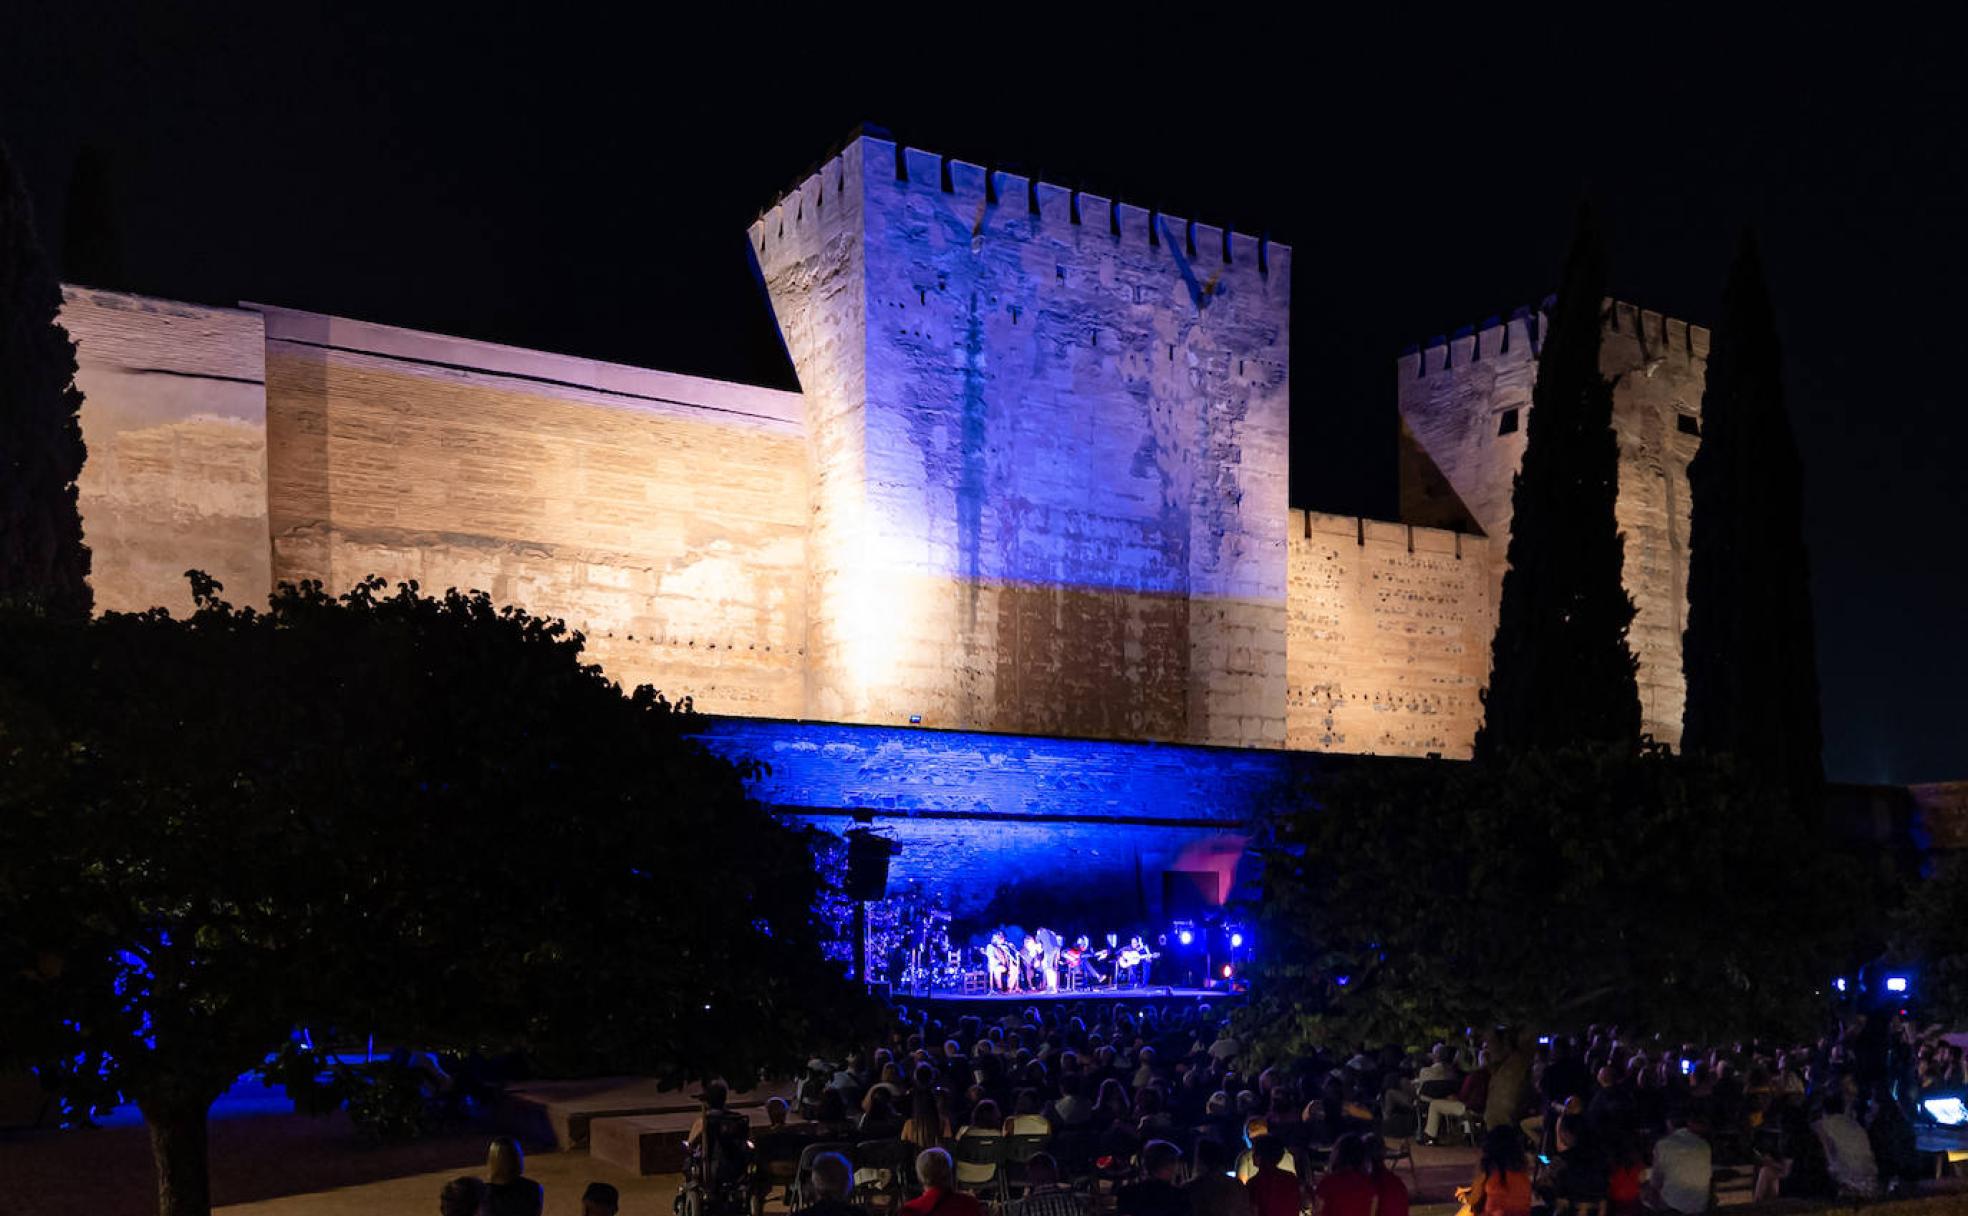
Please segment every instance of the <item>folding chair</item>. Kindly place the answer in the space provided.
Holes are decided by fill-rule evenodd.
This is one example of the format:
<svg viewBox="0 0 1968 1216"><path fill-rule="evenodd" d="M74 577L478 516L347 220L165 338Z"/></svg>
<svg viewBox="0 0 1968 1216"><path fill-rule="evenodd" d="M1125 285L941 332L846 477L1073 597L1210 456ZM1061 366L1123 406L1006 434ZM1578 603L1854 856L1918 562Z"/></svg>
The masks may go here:
<svg viewBox="0 0 1968 1216"><path fill-rule="evenodd" d="M909 1142L895 1138L862 1142L855 1146L853 1159L857 1174L874 1173L877 1177L857 1185L857 1192L863 1187L886 1200L890 1209L899 1208L910 1186L915 1146Z"/></svg>
<svg viewBox="0 0 1968 1216"><path fill-rule="evenodd" d="M1000 1134L980 1133L960 1137L949 1143L955 1166L955 1183L958 1188L981 1196L988 1194L1002 1200L1003 1192L1005 1137Z"/></svg>
<svg viewBox="0 0 1968 1216"><path fill-rule="evenodd" d="M1005 1138L1003 1145L1001 1194L1008 1200L1028 1187L1025 1164L1035 1155L1047 1151L1052 1138L1049 1134L1017 1134Z"/></svg>

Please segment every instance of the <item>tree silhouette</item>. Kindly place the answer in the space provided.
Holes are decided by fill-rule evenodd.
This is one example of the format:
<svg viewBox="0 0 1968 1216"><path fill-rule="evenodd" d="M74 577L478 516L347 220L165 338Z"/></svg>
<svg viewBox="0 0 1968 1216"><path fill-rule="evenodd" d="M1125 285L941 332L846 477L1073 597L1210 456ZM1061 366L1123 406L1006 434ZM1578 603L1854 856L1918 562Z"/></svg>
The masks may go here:
<svg viewBox="0 0 1968 1216"><path fill-rule="evenodd" d="M1514 480L1511 530L1483 724L1475 742L1479 759L1584 741L1630 746L1638 743L1640 718L1634 659L1626 638L1635 610L1622 582L1623 539L1617 528L1618 446L1612 423L1612 388L1600 371L1599 352L1607 273L1601 236L1590 208L1583 205L1538 362L1522 465Z"/></svg>
<svg viewBox="0 0 1968 1216"><path fill-rule="evenodd" d="M29 197L6 149L0 146L0 604L23 606L54 615L87 616L93 604L89 583L90 555L83 539L77 484L86 455L79 419L82 396L74 381L77 368L74 344L57 320L63 299L38 244Z"/></svg>
<svg viewBox="0 0 1968 1216"><path fill-rule="evenodd" d="M1721 321L1713 333L1702 402L1701 446L1690 467L1691 509L1688 622L1682 647L1687 693L1683 742L1689 753L1727 754L1791 790L1804 810L1819 807L1823 780L1822 737L1808 558L1802 527L1802 467L1784 403L1780 345L1759 251L1752 235L1745 231L1725 291Z"/></svg>

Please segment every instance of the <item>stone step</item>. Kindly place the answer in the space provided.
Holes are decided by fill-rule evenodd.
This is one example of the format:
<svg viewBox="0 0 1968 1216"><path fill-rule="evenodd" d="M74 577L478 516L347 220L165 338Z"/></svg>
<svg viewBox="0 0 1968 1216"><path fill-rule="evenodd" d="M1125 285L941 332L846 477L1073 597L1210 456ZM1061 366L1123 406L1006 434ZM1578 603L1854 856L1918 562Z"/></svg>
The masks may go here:
<svg viewBox="0 0 1968 1216"><path fill-rule="evenodd" d="M680 1173L686 1163L685 1141L694 1116L686 1114L660 1114L654 1115L606 1116L589 1119L587 1126L588 1152L591 1157L639 1176Z"/></svg>

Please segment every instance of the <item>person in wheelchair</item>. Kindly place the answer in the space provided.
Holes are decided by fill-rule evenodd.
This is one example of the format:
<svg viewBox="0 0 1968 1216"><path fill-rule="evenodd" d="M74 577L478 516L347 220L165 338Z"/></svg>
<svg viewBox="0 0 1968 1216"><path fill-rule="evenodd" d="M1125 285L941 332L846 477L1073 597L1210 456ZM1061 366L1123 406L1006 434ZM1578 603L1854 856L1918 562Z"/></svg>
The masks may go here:
<svg viewBox="0 0 1968 1216"><path fill-rule="evenodd" d="M749 1171L752 1155L748 1117L726 1110L727 1088L721 1080L708 1082L698 1097L705 1108L687 1134L684 1181L674 1208L682 1216L713 1216L720 1213L749 1213L751 1206Z"/></svg>

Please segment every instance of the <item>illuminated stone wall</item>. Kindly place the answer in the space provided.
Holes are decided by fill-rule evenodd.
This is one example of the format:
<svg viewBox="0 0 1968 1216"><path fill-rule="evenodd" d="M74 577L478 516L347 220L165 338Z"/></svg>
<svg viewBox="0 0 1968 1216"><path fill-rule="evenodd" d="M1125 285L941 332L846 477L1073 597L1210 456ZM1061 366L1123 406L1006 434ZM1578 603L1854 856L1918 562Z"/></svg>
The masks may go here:
<svg viewBox="0 0 1968 1216"><path fill-rule="evenodd" d="M257 313L74 287L65 288L61 321L77 344L78 384L85 396L80 419L88 457L78 482L85 541L92 551L91 583L97 611L139 611L161 605L181 614L192 607L184 571L198 568L220 580L233 603L262 603L270 588L263 324Z"/></svg>
<svg viewBox="0 0 1968 1216"><path fill-rule="evenodd" d="M1079 902L1087 931L1161 921L1164 871L1213 870L1226 898L1237 881L1250 831L1293 783L1321 770L1328 760L1253 749L1196 747L899 728L718 718L708 721L704 741L719 754L765 760L770 770L753 782L753 794L792 820L839 834L863 822L902 845L890 868L891 890L916 881L946 894L959 917L980 912L996 898L1009 908Z"/></svg>
<svg viewBox="0 0 1968 1216"><path fill-rule="evenodd" d="M427 592L482 588L499 601L565 620L588 635L591 656L625 686L647 682L718 712L798 716L803 706L807 490L802 404L797 395L448 338L281 309L266 309L273 571L279 580L319 579L336 591L367 575L419 582Z"/></svg>
<svg viewBox="0 0 1968 1216"><path fill-rule="evenodd" d="M1283 744L1289 250L1172 217L965 164L863 136L764 216L750 233L754 251L813 411L815 648L808 705L820 717L994 730L1266 746Z"/></svg>
<svg viewBox="0 0 1968 1216"><path fill-rule="evenodd" d="M1481 717L1480 691L1486 680L1494 622L1491 542L1479 536L1296 510L1291 512L1287 645L1289 749L1359 754L1468 758Z"/></svg>
<svg viewBox="0 0 1968 1216"><path fill-rule="evenodd" d="M1694 455L1709 336L1706 329L1608 300L1600 368L1614 383L1614 424L1620 443L1618 522L1625 536L1624 579L1638 611L1629 637L1636 656L1644 729L1663 742L1679 745L1685 691L1679 643L1685 620L1689 497L1686 467ZM1494 541L1493 580L1500 586L1509 533L1512 480L1522 458L1542 317L1522 311L1506 322L1492 322L1406 354L1398 362L1399 400L1405 434L1442 476L1436 480L1420 461L1402 462L1402 516L1417 521L1446 522L1462 510ZM1507 416L1514 412L1515 430L1508 431Z"/></svg>

